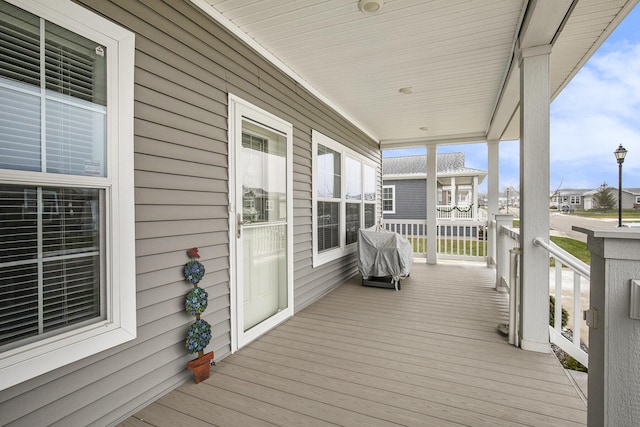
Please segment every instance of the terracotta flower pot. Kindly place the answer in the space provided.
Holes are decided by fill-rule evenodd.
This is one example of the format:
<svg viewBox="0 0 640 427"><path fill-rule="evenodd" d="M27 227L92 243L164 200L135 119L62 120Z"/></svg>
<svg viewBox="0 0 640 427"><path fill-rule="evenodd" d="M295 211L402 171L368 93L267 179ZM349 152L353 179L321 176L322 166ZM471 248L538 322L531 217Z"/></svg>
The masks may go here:
<svg viewBox="0 0 640 427"><path fill-rule="evenodd" d="M214 355L213 351L191 361L187 363L187 368L193 371L194 375L195 382L199 383L209 378L210 374L211 361Z"/></svg>

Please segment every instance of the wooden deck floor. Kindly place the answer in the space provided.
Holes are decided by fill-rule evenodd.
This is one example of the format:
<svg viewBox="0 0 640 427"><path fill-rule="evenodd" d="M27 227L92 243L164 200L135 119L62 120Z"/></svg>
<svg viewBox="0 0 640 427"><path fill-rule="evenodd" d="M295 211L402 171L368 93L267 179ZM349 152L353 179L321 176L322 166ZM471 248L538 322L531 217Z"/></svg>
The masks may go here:
<svg viewBox="0 0 640 427"><path fill-rule="evenodd" d="M411 277L403 281L401 291L363 287L357 278L348 282L253 343L220 362L204 384L187 383L131 417L121 426L256 426L267 425L300 426L329 425L368 426L406 425L435 426L465 425L470 426L586 426L586 405L553 355L527 352L511 346L496 331L497 324L507 320L507 300L491 288L495 272L481 265L459 264L414 264Z"/></svg>

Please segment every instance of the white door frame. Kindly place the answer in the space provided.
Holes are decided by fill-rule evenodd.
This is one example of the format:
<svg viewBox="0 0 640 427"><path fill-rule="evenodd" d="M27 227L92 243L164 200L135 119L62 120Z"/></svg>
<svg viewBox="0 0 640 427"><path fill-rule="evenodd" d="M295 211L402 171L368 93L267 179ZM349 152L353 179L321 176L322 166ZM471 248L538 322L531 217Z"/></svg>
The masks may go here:
<svg viewBox="0 0 640 427"><path fill-rule="evenodd" d="M258 337L293 315L293 208L293 126L289 123L260 108L255 106L232 94L229 94L228 111L228 124L229 216L230 300L231 345L232 353ZM242 205L236 206L237 193L236 162L237 141L241 141L243 117L272 128L286 135L287 143L287 156L286 177L287 193L286 197L287 209L287 307L261 323L253 327L245 333L243 329L243 290L238 285L237 229L236 216L238 212L242 212Z"/></svg>

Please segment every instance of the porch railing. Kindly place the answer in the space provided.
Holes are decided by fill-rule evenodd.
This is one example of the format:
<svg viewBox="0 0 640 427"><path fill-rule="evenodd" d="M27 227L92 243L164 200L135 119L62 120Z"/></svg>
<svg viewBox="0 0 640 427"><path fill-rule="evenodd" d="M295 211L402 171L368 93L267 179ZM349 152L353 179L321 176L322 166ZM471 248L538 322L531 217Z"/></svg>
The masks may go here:
<svg viewBox="0 0 640 427"><path fill-rule="evenodd" d="M465 204L455 205L457 206L445 205L437 205L437 219L450 219L469 220L473 220L475 211L473 205Z"/></svg>
<svg viewBox="0 0 640 427"><path fill-rule="evenodd" d="M582 322L581 299L581 284L582 280L590 281L590 267L553 243L546 243L541 237L534 239L534 244L546 250L549 254L549 258L555 261L551 282L555 289L554 325L549 325L550 341L556 345L586 367L588 367L588 353L582 349L581 342L582 332L586 332L586 325ZM519 231L510 227L500 226L496 233L497 242L496 261L496 267L498 272L497 289L503 289L509 292L510 302L510 311L509 342L518 346L518 339L517 334L519 318L519 309L518 305L520 289L519 276L518 272L520 260L519 239ZM573 281L573 288L568 297L572 297L573 301L570 307L566 307L572 320L572 326L573 335L571 341L562 334L563 278L567 274L571 276ZM506 274L500 275L503 270Z"/></svg>
<svg viewBox="0 0 640 427"><path fill-rule="evenodd" d="M582 321L581 298L581 283L584 278L588 284L590 280L590 267L586 264L553 243L554 242L547 243L539 237L534 239L534 244L547 250L551 259L555 260L555 302L554 325L549 325L550 335L550 341L555 344L583 365L588 368L588 354L582 349L581 342L581 336L584 328L586 332L586 324ZM572 271L573 291L573 303L569 310L572 321L572 340L568 340L562 333L562 313L563 267L567 266Z"/></svg>
<svg viewBox="0 0 640 427"><path fill-rule="evenodd" d="M437 236L436 240L438 257L442 259L452 259L482 261L487 261L487 221L455 220L438 221L437 228ZM427 251L427 229L426 220L388 220L384 219L383 225L386 230L395 232L412 241L414 257L426 257Z"/></svg>

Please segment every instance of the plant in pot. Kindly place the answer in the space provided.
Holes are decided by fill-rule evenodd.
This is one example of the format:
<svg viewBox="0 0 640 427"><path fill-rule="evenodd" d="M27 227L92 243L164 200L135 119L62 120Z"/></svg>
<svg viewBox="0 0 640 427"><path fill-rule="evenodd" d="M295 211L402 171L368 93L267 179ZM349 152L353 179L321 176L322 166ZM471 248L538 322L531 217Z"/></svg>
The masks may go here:
<svg viewBox="0 0 640 427"><path fill-rule="evenodd" d="M198 383L209 378L211 364L214 354L213 350L205 354L204 350L211 340L211 325L199 316L206 310L208 303L208 295L206 291L198 286L198 284L204 276L205 270L203 264L198 261L200 257L198 253L198 248L188 249L187 253L190 259L183 269L185 280L192 284L193 288L188 292L185 301L185 310L191 315L196 316L196 321L190 326L185 343L187 350L190 354L198 353L198 358L193 360L188 363L187 367L194 372L194 376L196 383Z"/></svg>

